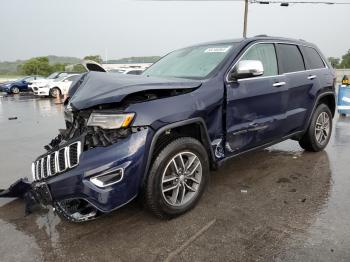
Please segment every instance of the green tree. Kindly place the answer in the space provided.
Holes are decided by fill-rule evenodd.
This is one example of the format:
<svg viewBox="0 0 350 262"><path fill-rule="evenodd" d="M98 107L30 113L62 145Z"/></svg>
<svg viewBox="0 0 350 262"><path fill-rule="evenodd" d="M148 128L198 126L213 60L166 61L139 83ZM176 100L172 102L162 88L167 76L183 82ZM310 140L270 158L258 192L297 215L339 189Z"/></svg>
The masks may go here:
<svg viewBox="0 0 350 262"><path fill-rule="evenodd" d="M329 57L328 60L330 64L331 64L333 68L338 68L340 63L340 59L335 57Z"/></svg>
<svg viewBox="0 0 350 262"><path fill-rule="evenodd" d="M103 61L100 55L88 55L90 56L86 56L85 55L84 60L91 60L101 64Z"/></svg>
<svg viewBox="0 0 350 262"><path fill-rule="evenodd" d="M350 48L346 54L342 56L342 60L339 66L339 68L350 68Z"/></svg>
<svg viewBox="0 0 350 262"><path fill-rule="evenodd" d="M59 71L65 71L66 64L58 63L54 64L53 64L50 69L50 73L56 72Z"/></svg>
<svg viewBox="0 0 350 262"><path fill-rule="evenodd" d="M50 74L51 72L51 67L49 64L49 59L46 57L35 57L37 58L33 58L27 61L22 65L20 69L22 74L29 75L41 75L46 76Z"/></svg>

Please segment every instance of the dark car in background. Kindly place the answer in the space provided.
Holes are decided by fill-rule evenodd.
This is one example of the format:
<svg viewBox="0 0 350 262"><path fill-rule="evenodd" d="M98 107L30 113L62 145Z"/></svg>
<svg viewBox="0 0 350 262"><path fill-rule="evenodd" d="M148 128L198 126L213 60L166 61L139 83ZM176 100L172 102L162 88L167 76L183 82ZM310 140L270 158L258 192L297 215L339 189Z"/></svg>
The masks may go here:
<svg viewBox="0 0 350 262"><path fill-rule="evenodd" d="M0 91L4 92L9 93L17 94L24 91L28 91L29 90L28 85L30 85L32 81L37 80L44 79L44 77L34 75L36 76L28 76L18 80L6 82L1 85L0 86Z"/></svg>
<svg viewBox="0 0 350 262"><path fill-rule="evenodd" d="M332 122L335 112L335 74L318 48L313 44L299 40L269 37L255 37L201 44L172 52L154 64L139 76L110 74L102 72L91 72L83 74L71 87L65 110L66 128L45 147L47 151L33 162L32 169L33 181L31 185L33 193L42 203L54 206L57 213L63 217L75 222L85 221L119 208L138 196L155 215L161 218L172 218L187 212L195 206L207 185L211 169L216 169L225 161L255 149L264 148L287 139L295 139L304 150L316 152L323 150L329 142L332 130Z"/></svg>

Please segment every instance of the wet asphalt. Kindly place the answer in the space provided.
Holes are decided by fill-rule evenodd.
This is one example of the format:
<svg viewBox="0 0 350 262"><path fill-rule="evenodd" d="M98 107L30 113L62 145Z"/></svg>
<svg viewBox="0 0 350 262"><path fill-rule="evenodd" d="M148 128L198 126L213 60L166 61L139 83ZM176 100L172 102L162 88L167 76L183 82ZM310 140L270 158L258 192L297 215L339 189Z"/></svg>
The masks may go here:
<svg viewBox="0 0 350 262"><path fill-rule="evenodd" d="M153 217L136 201L95 221L81 224L73 224L62 220L49 209L25 216L23 201L0 199L0 261L350 261L350 117L345 118L335 115L333 136L325 152L313 153L304 152L295 141L287 141L266 149L247 154L227 162L220 170L213 172L209 186L196 208L183 216L169 221L163 221ZM38 99L28 94L4 97L0 94L0 188L5 188L18 178L30 175L30 166L33 159L44 151L43 146L51 140L64 125L62 105L56 105L52 99ZM18 119L9 120L10 116Z"/></svg>

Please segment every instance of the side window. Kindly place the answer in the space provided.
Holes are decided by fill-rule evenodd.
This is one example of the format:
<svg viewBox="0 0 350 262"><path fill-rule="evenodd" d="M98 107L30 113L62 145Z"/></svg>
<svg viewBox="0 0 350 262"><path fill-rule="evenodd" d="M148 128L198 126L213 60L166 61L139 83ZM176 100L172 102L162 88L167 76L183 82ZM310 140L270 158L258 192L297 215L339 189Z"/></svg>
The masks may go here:
<svg viewBox="0 0 350 262"><path fill-rule="evenodd" d="M281 62L281 66L283 73L295 72L300 71L304 71L305 67L302 55L299 49L296 45L288 44L278 44L278 51L279 61Z"/></svg>
<svg viewBox="0 0 350 262"><path fill-rule="evenodd" d="M249 49L247 53L241 58L241 62L243 60L258 60L262 62L264 68L264 72L263 76L269 76L278 75L278 68L276 54L274 44L257 44Z"/></svg>
<svg viewBox="0 0 350 262"><path fill-rule="evenodd" d="M304 55L309 69L315 69L324 68L325 66L325 65L322 59L319 54L314 48L308 47L303 47Z"/></svg>

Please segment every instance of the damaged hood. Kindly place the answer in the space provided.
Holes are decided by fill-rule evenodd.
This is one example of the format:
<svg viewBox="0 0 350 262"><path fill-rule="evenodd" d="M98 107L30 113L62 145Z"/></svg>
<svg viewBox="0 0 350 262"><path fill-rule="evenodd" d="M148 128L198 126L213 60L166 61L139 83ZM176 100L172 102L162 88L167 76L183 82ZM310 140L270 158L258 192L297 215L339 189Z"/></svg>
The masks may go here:
<svg viewBox="0 0 350 262"><path fill-rule="evenodd" d="M191 89L199 87L202 82L195 80L190 80L174 78L164 79L166 78L161 78L149 77L141 75L130 75L96 72L89 72L82 77L79 86L73 88L70 101L70 106L75 110L79 110L88 108L102 104L115 103L120 102L128 95L143 91L162 90Z"/></svg>

